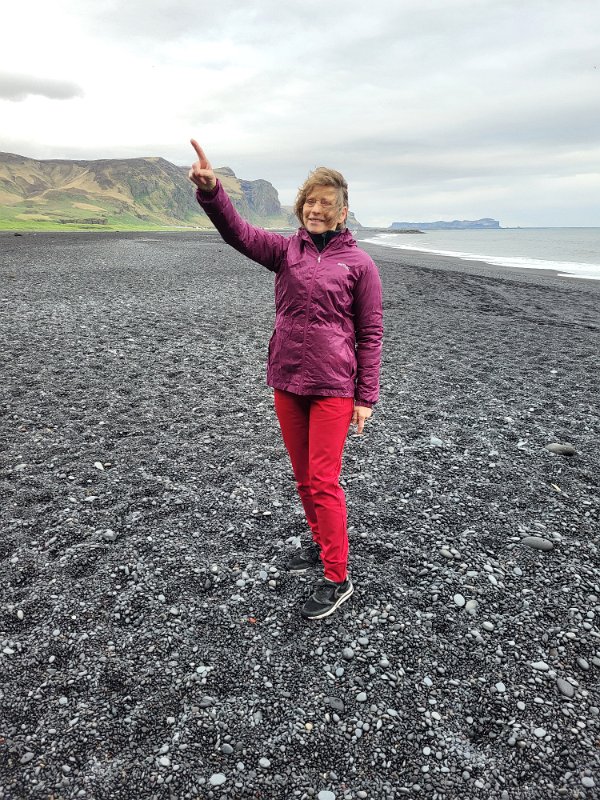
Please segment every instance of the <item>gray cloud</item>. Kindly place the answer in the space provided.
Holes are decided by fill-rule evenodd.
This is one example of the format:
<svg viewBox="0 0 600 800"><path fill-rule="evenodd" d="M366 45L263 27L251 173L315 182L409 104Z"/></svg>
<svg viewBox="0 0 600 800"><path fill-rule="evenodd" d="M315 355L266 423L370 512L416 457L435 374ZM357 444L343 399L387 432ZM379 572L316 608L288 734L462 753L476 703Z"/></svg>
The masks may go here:
<svg viewBox="0 0 600 800"><path fill-rule="evenodd" d="M83 88L72 82L20 74L0 73L0 98L11 101L22 101L31 95L37 95L52 99L63 100L83 96Z"/></svg>

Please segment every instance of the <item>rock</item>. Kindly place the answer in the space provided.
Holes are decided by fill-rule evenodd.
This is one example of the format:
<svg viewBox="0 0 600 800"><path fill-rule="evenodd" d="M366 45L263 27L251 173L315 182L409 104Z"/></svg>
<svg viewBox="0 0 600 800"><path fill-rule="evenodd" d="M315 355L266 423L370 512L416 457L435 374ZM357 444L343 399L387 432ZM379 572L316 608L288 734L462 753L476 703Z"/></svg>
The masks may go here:
<svg viewBox="0 0 600 800"><path fill-rule="evenodd" d="M259 760L259 766L264 769L268 769L271 765L271 763L269 759L265 757L261 757Z"/></svg>
<svg viewBox="0 0 600 800"><path fill-rule="evenodd" d="M328 790L321 790L318 794L317 798L319 799L317 800L336 800L335 795L334 793Z"/></svg>
<svg viewBox="0 0 600 800"><path fill-rule="evenodd" d="M538 671L541 671L546 672L550 669L548 664L546 662L542 661L538 661L536 662L532 662L531 664L532 668Z"/></svg>
<svg viewBox="0 0 600 800"><path fill-rule="evenodd" d="M548 551L552 550L554 546L552 542L543 538L535 536L527 536L521 540L521 543L526 545L533 549Z"/></svg>
<svg viewBox="0 0 600 800"><path fill-rule="evenodd" d="M324 698L324 703L334 710L340 712L344 711L344 702L340 698L333 696L329 696Z"/></svg>
<svg viewBox="0 0 600 800"><path fill-rule="evenodd" d="M234 748L228 743L224 743L221 747L221 752L226 755L230 755L234 753Z"/></svg>
<svg viewBox="0 0 600 800"><path fill-rule="evenodd" d="M464 607L466 603L466 601L463 595L458 593L454 595L453 599L456 606L460 608Z"/></svg>
<svg viewBox="0 0 600 800"><path fill-rule="evenodd" d="M533 732L536 737L539 738L543 738L545 737L547 733L546 729L545 729L541 727L536 727Z"/></svg>
<svg viewBox="0 0 600 800"><path fill-rule="evenodd" d="M356 701L362 703L366 702L367 698L367 696L365 692L360 692L356 697Z"/></svg>
<svg viewBox="0 0 600 800"><path fill-rule="evenodd" d="M557 686L559 690L562 695L568 698L574 697L576 691L574 686L570 683L562 678L557 678Z"/></svg>
<svg viewBox="0 0 600 800"><path fill-rule="evenodd" d="M596 784L595 783L594 778L591 776L583 776L581 780L582 784L585 788L594 788Z"/></svg>
<svg viewBox="0 0 600 800"><path fill-rule="evenodd" d="M555 454L567 456L572 456L577 454L577 452L573 445L568 443L552 443L545 446L545 449Z"/></svg>
<svg viewBox="0 0 600 800"><path fill-rule="evenodd" d="M210 778L209 781L212 786L220 786L226 782L226 778L225 774L221 773L213 773Z"/></svg>
<svg viewBox="0 0 600 800"><path fill-rule="evenodd" d="M30 762L34 757L34 753L29 751L30 752L27 752L22 756L20 760L20 764L26 764Z"/></svg>
<svg viewBox="0 0 600 800"><path fill-rule="evenodd" d="M343 649L342 655L345 660L350 661L354 658L354 651L351 647L347 647Z"/></svg>
<svg viewBox="0 0 600 800"><path fill-rule="evenodd" d="M433 447L441 448L444 444L442 440L432 435L430 437L430 445Z"/></svg>

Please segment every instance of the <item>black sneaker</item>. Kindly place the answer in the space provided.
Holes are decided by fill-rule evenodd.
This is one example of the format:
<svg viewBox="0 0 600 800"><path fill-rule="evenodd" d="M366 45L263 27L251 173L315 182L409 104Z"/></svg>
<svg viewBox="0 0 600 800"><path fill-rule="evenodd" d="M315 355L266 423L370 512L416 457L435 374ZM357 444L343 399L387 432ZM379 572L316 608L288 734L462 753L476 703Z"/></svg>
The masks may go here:
<svg viewBox="0 0 600 800"><path fill-rule="evenodd" d="M348 577L343 583L336 583L327 579L322 579L317 585L314 592L305 603L301 611L302 616L307 619L314 620L321 619L328 616L334 612L340 604L346 601L352 594L354 590L351 580Z"/></svg>
<svg viewBox="0 0 600 800"><path fill-rule="evenodd" d="M289 572L298 573L303 573L317 565L320 561L320 550L314 543L306 548L298 549L290 558L286 564L286 568Z"/></svg>

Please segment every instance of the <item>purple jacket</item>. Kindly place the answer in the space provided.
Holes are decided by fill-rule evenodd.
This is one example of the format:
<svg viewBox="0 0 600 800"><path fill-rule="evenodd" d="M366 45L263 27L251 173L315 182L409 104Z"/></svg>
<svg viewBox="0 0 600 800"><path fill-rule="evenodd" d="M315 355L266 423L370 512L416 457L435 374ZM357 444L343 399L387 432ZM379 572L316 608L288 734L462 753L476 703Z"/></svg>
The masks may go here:
<svg viewBox="0 0 600 800"><path fill-rule="evenodd" d="M382 290L377 268L368 254L358 248L348 228L332 239L320 253L306 230L300 227L294 236L287 237L253 226L238 214L221 184L217 181L217 186L212 193L197 192L197 199L225 241L241 253L276 273L275 284L276 322L269 346L267 382L272 387L302 395L314 395L355 398L356 404L370 407L377 401L379 394L379 376L383 330L382 317Z"/></svg>

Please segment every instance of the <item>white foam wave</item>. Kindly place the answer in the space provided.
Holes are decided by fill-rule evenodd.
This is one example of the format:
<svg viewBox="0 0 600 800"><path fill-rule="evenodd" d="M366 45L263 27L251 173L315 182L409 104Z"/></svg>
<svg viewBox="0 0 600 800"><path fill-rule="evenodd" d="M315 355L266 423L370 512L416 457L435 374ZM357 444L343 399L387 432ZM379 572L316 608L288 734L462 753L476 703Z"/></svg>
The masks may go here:
<svg viewBox="0 0 600 800"><path fill-rule="evenodd" d="M596 264L562 261L554 261L524 257L494 256L489 255L421 247L416 245L405 245L397 243L398 234L383 234L376 237L361 240L364 242L397 249L434 254L466 260L485 262L495 266L524 269L550 270L555 271L562 277L571 277L592 280L600 280L600 264Z"/></svg>

